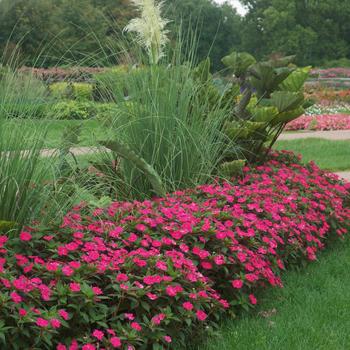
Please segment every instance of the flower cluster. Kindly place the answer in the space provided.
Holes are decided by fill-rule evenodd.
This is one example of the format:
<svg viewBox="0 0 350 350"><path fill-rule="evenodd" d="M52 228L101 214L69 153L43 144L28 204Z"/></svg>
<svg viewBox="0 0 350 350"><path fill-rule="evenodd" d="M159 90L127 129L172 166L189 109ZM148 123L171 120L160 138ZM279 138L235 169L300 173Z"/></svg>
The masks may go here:
<svg viewBox="0 0 350 350"><path fill-rule="evenodd" d="M350 105L346 104L337 104L337 103L330 105L326 105L316 104L310 107L305 111L305 115L310 115L315 116L327 114L328 115L332 115L345 114L347 113L345 112L350 110Z"/></svg>
<svg viewBox="0 0 350 350"><path fill-rule="evenodd" d="M32 348L66 350L123 349L168 348L174 338L184 334L184 329L215 323L221 313L241 307L251 307L258 303L256 291L267 286L283 286L279 274L286 267L303 259L314 260L318 251L324 248L327 238L332 235L341 237L348 232L350 224L349 192L350 186L339 181L335 175L325 174L313 164L303 167L297 157L284 152L272 155L268 162L254 168L244 167L244 176L231 182L221 182L199 186L195 189L177 192L153 201L116 202L105 208L91 210L83 205L75 208L65 216L61 226L55 229L45 229L39 226L28 228L17 236L13 233L0 236L0 317L5 326L1 328L1 349Z"/></svg>
<svg viewBox="0 0 350 350"><path fill-rule="evenodd" d="M325 114L323 115L306 115L294 120L286 125L285 130L316 130L320 131L329 130L350 130L350 114Z"/></svg>
<svg viewBox="0 0 350 350"><path fill-rule="evenodd" d="M319 104L323 106L331 106L337 103L340 104L350 104L350 91L349 87L345 88L337 88L337 86L328 87L320 84L319 84L309 86L306 90L306 96L311 99L315 101Z"/></svg>
<svg viewBox="0 0 350 350"><path fill-rule="evenodd" d="M314 69L310 72L311 77L320 78L350 78L350 68L336 67L337 68L319 69Z"/></svg>

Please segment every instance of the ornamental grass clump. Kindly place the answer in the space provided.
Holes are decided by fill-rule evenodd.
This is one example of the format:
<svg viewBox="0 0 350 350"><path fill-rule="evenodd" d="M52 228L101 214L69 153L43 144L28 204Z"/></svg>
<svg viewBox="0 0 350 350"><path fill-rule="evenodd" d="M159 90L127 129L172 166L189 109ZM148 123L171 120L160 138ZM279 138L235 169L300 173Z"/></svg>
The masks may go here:
<svg viewBox="0 0 350 350"><path fill-rule="evenodd" d="M0 235L0 320L0 349L31 348L64 350L71 349L168 349L174 341L185 342L189 331L214 327L224 312L234 314L242 308L248 309L258 303L257 291L270 286L282 286L280 272L290 265L306 260L315 260L318 252L334 237L344 237L350 230L349 185L342 183L334 175L326 174L313 164L303 166L295 156L285 153L272 155L266 164L254 168L244 167L244 176L228 182L220 182L174 193L153 201L115 202L103 208L91 209L83 205L78 206L66 215L60 226L55 228L26 227L18 237L11 233Z"/></svg>

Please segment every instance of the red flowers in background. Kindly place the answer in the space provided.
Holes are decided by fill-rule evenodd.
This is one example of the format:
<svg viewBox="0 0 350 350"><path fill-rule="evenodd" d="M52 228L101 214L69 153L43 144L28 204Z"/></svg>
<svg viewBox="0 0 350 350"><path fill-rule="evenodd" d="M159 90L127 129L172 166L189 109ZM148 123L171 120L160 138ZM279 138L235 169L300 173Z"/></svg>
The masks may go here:
<svg viewBox="0 0 350 350"><path fill-rule="evenodd" d="M317 130L321 131L326 130L350 130L350 115L344 114L336 114L334 115L326 115L306 116L302 116L298 119L294 120L288 124L285 129L288 130Z"/></svg>
<svg viewBox="0 0 350 350"><path fill-rule="evenodd" d="M348 232L350 223L348 200L350 186L342 183L332 175L326 175L314 165L302 166L297 158L289 154L281 153L272 156L269 162L256 168L244 168L244 178L228 182L205 185L186 191L179 191L164 198L150 201L127 203L117 202L105 209L90 210L82 205L68 213L60 227L50 231L50 240L46 230L31 228L21 233L20 239L25 242L30 240L30 244L21 244L4 236L0 236L0 297L2 301L0 317L9 328L3 329L5 339L15 339L18 348L39 347L44 349L49 340L56 349L135 349L156 344L165 349L184 328L196 327L200 324L209 325L229 307L252 306L257 303L256 291L269 285L281 287L280 270L302 259L314 260L318 251L324 248L328 236L332 234L342 236Z"/></svg>

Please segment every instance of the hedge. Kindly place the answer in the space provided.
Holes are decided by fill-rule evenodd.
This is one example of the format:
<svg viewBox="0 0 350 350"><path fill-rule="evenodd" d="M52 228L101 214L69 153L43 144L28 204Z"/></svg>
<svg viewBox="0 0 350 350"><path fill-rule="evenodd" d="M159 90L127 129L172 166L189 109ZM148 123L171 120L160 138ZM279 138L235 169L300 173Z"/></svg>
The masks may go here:
<svg viewBox="0 0 350 350"><path fill-rule="evenodd" d="M344 184L333 175L326 174L313 164L301 165L300 160L288 153L273 154L264 165L244 168L243 176L228 182L218 182L171 194L166 197L142 202L116 202L105 208L92 209L83 203L71 210L58 228L43 229L39 224L24 229L19 235L13 232L0 236L0 335L1 349L116 349L168 349L174 340L184 341L188 330L214 326L223 313L234 313L243 308L248 309L258 303L256 291L269 286L282 286L280 272L292 264L315 259L318 251L322 250L331 238L344 236L350 228L349 184Z"/></svg>

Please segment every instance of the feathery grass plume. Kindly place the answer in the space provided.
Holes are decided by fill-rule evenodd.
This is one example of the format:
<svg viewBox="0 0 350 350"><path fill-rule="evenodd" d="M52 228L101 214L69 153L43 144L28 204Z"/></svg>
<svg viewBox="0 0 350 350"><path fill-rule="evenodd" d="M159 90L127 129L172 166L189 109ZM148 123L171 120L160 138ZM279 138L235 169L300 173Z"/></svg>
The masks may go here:
<svg viewBox="0 0 350 350"><path fill-rule="evenodd" d="M136 41L147 50L151 64L157 64L164 55L164 47L169 40L167 36L168 32L165 28L169 21L161 17L161 12L163 4L163 1L157 3L155 0L132 0L132 2L138 9L141 17L132 19L124 29L124 31L136 33Z"/></svg>

